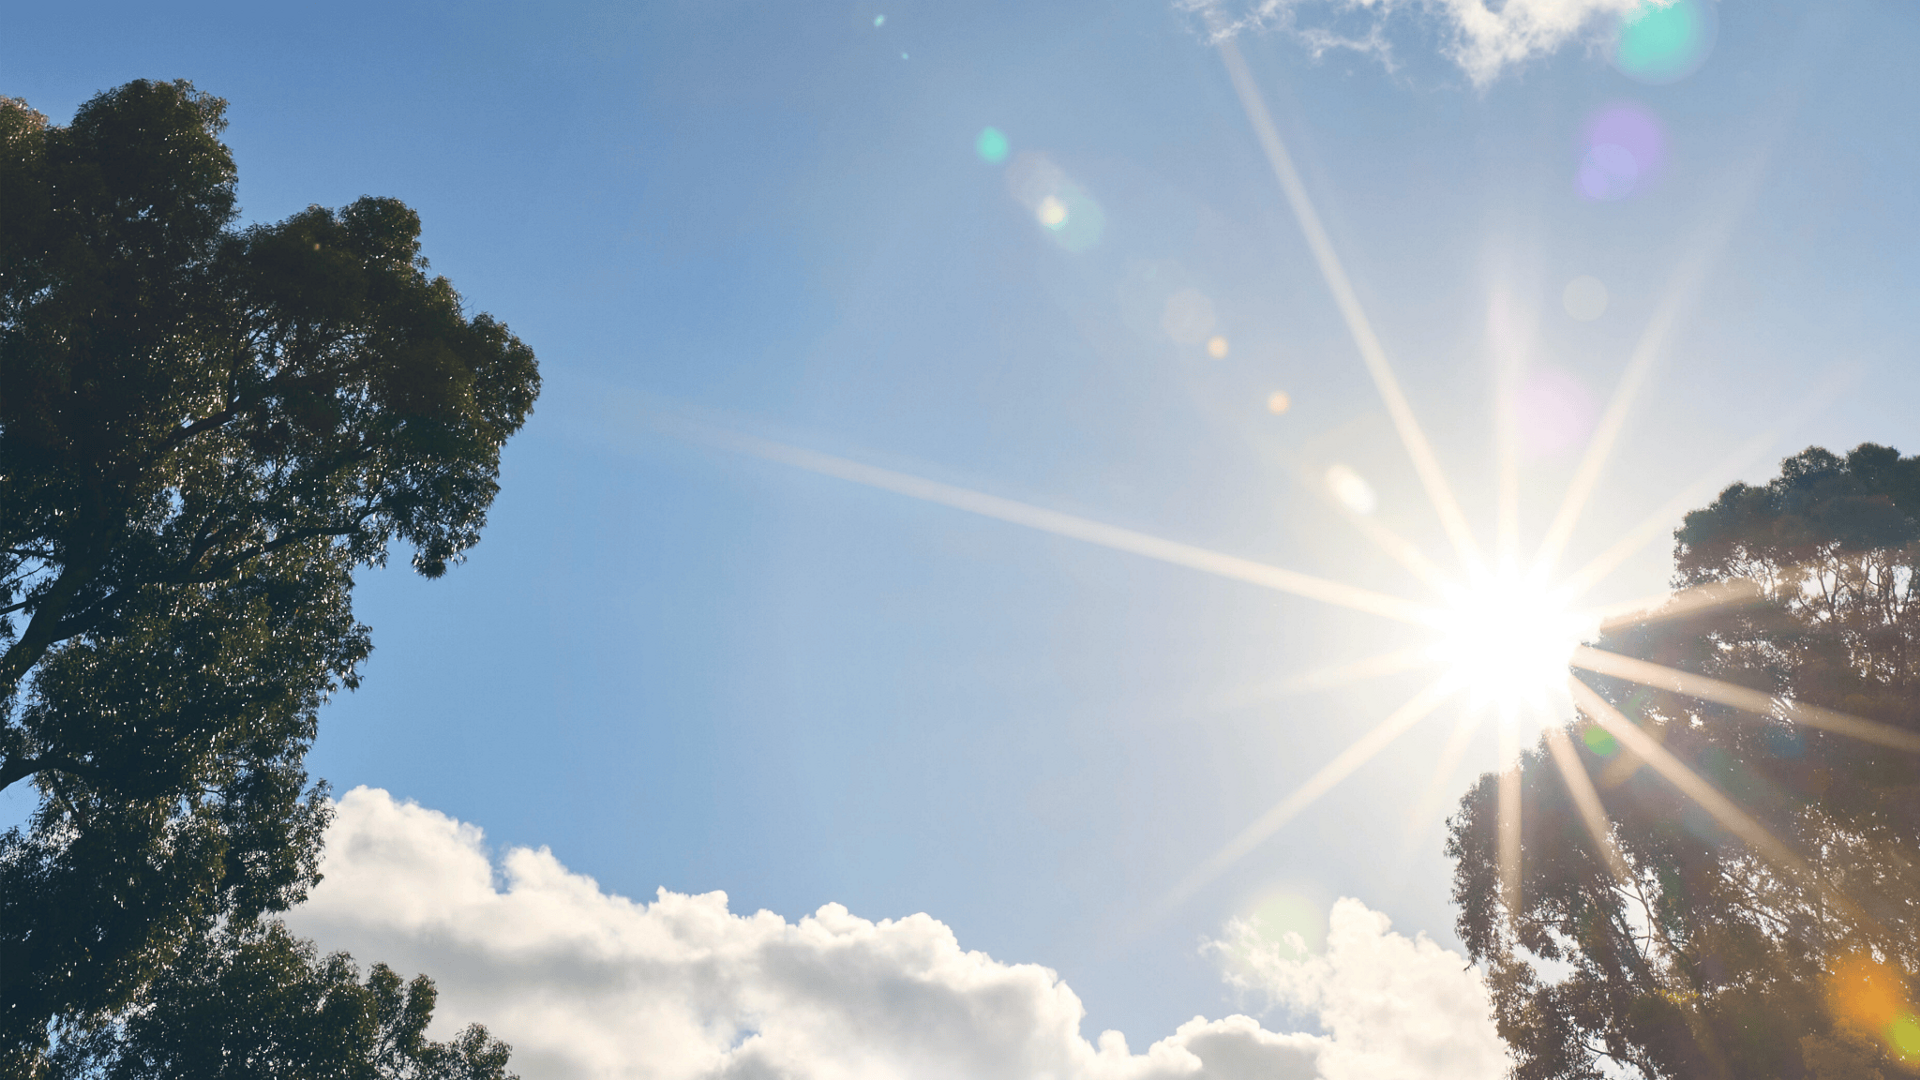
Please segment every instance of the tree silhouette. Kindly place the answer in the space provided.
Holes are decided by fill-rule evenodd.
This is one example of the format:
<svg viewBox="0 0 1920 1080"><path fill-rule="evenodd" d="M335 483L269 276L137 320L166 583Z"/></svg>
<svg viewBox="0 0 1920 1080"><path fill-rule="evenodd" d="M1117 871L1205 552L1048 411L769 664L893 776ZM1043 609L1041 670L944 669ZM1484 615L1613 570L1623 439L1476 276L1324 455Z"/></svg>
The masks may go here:
<svg viewBox="0 0 1920 1080"><path fill-rule="evenodd" d="M0 1072L17 1076L37 1068L53 1028L79 1030L123 1007L220 919L246 922L299 901L314 881L328 803L302 767L320 703L340 687L352 687L371 643L349 605L354 572L383 562L397 540L423 575L438 576L476 541L494 494L502 443L522 425L540 385L532 351L486 314L468 316L449 281L427 275L416 214L395 199L364 198L339 211L313 207L276 224L236 228L234 161L220 139L225 103L181 83L135 81L93 98L62 128L15 99L0 99L0 616L0 788L29 781L40 797L29 825L0 835Z"/></svg>
<svg viewBox="0 0 1920 1080"><path fill-rule="evenodd" d="M505 1068L510 1050L476 1023L446 1043L425 1038L437 994L431 980L422 975L407 983L385 965L376 964L363 981L347 953L319 956L315 947L290 935L277 921L232 924L196 939L144 990L140 1009L64 1042L51 1061L50 1080L483 1080L511 1080Z"/></svg>
<svg viewBox="0 0 1920 1080"><path fill-rule="evenodd" d="M1627 680L1583 675L1603 704L1582 709L1590 718L1551 732L1516 765L1521 793L1518 904L1501 882L1498 776L1482 776L1450 824L1460 931L1474 959L1487 963L1501 1035L1516 1049L1519 1078L1589 1078L1629 1071L1647 1077L1873 1077L1920 1071L1920 1035L1912 987L1920 975L1920 754L1909 749L1920 722L1920 462L1865 444L1843 458L1816 447L1786 460L1778 477L1762 487L1734 484L1675 533L1678 588L1747 583L1740 602L1670 610L1607 629L1600 648L1762 692L1766 712L1746 712ZM1708 782L1704 801L1647 764L1665 754ZM1798 723L1808 705L1837 710L1868 739ZM1607 829L1597 837L1579 803L1583 777L1602 805ZM1611 708L1629 728L1592 723Z"/></svg>

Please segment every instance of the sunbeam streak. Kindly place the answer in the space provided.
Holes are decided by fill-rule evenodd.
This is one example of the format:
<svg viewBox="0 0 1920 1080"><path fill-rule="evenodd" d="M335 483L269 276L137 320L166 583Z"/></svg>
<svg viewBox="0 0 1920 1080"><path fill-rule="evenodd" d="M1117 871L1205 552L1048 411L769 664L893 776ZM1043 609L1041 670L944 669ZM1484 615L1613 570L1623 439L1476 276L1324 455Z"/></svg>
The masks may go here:
<svg viewBox="0 0 1920 1080"><path fill-rule="evenodd" d="M1571 664L1576 667L1727 706L1761 716L1777 715L1791 721L1904 751L1920 752L1920 734L1816 706L1808 705L1738 685L1587 646L1575 649Z"/></svg>
<svg viewBox="0 0 1920 1080"><path fill-rule="evenodd" d="M1783 433L1829 405L1851 381L1844 372L1831 371L1813 380L1813 392L1777 423L1744 443L1671 497L1609 547L1562 581L1558 587L1564 603L1574 602L1648 544L1664 535L1670 536L1674 521L1682 518L1689 507L1696 506L1729 476L1735 475L1766 453L1780 438Z"/></svg>
<svg viewBox="0 0 1920 1080"><path fill-rule="evenodd" d="M1483 561L1479 548L1433 451L1417 421L1394 372L1283 143L1250 72L1232 39L1225 38L1217 45L1240 100L1329 288L1404 446L1453 546L1470 573L1480 571Z"/></svg>
<svg viewBox="0 0 1920 1080"><path fill-rule="evenodd" d="M1185 902L1223 872L1430 713L1456 689L1443 677L1426 686L1390 715L1384 722L1343 751L1300 787L1245 828L1178 885L1164 901L1163 908L1170 909Z"/></svg>
<svg viewBox="0 0 1920 1080"><path fill-rule="evenodd" d="M1483 713L1478 710L1462 710L1453 730L1436 759L1430 779L1418 798L1410 805L1405 823L1400 853L1403 861L1411 856L1423 830L1431 824L1428 814L1431 809L1446 800L1447 783L1463 759L1483 722Z"/></svg>
<svg viewBox="0 0 1920 1080"><path fill-rule="evenodd" d="M1593 783L1563 727L1554 725L1547 728L1545 735L1551 754L1596 849L1612 876L1625 887L1632 888L1631 873L1613 838L1608 818Z"/></svg>
<svg viewBox="0 0 1920 1080"><path fill-rule="evenodd" d="M1736 188L1712 220L1697 232L1692 255L1682 260L1633 351L1605 411L1591 437L1559 507L1537 551L1531 572L1536 581L1551 577L1600 478L1631 409L1680 315L1689 307L1732 234L1735 223L1752 202L1761 178L1763 156L1743 174Z"/></svg>
<svg viewBox="0 0 1920 1080"><path fill-rule="evenodd" d="M708 444L889 492L1066 537L1345 608L1429 627L1440 625L1444 617L1435 609L1396 597L1035 506L841 458L712 427L680 418L654 417L657 428Z"/></svg>
<svg viewBox="0 0 1920 1080"><path fill-rule="evenodd" d="M1522 776L1516 718L1510 713L1496 717L1501 769L1497 782L1497 856L1501 897L1510 919L1517 920L1523 908L1522 881Z"/></svg>
<svg viewBox="0 0 1920 1080"><path fill-rule="evenodd" d="M1544 580L1553 572L1598 481L1632 405L1677 318L1682 301L1690 298L1702 273L1694 266L1687 266L1654 315L1636 347L1608 405L1589 442L1561 504L1538 549L1533 568L1535 580Z"/></svg>
<svg viewBox="0 0 1920 1080"><path fill-rule="evenodd" d="M1719 608L1753 603L1765 598L1765 590L1758 582L1742 578L1709 583L1680 590L1666 592L1585 612L1585 617L1597 623L1600 633L1605 634L1629 627L1680 618Z"/></svg>
<svg viewBox="0 0 1920 1080"><path fill-rule="evenodd" d="M1497 352L1494 401L1495 470L1496 494L1495 562L1504 568L1517 564L1519 550L1520 448L1518 391L1525 358L1517 342L1509 340ZM1511 301L1504 292L1497 292L1494 299L1495 320Z"/></svg>
<svg viewBox="0 0 1920 1080"><path fill-rule="evenodd" d="M1212 708L1237 709L1268 703L1292 695L1320 692L1435 665L1443 661L1436 649L1429 645L1396 650L1341 664L1325 666L1283 679L1216 695L1207 702Z"/></svg>
<svg viewBox="0 0 1920 1080"><path fill-rule="evenodd" d="M1357 530L1380 550L1438 595L1451 599L1458 596L1462 587L1459 581L1449 576L1437 566L1415 545L1373 519L1358 513L1328 497L1326 502L1338 512Z"/></svg>
<svg viewBox="0 0 1920 1080"><path fill-rule="evenodd" d="M1652 767L1756 853L1804 885L1816 889L1833 905L1862 927L1878 927L1856 903L1822 879L1805 860L1625 716L1577 677L1569 676L1569 688L1578 709Z"/></svg>
<svg viewBox="0 0 1920 1080"><path fill-rule="evenodd" d="M1776 427L1753 438L1684 487L1602 552L1563 580L1558 587L1565 602L1572 603L1584 595L1614 570L1660 536L1671 536L1674 522L1732 475L1757 458L1778 439L1780 428Z"/></svg>

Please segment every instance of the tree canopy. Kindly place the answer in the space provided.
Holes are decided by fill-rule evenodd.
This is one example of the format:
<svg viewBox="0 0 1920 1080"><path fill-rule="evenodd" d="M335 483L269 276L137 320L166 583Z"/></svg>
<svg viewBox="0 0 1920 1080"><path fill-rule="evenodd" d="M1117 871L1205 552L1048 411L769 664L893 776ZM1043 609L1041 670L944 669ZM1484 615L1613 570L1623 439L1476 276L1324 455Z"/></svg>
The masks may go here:
<svg viewBox="0 0 1920 1080"><path fill-rule="evenodd" d="M1745 582L1738 601L1669 608L1607 629L1596 647L1683 673L1649 683L1583 674L1594 695L1571 728L1554 729L1518 763L1520 839L1517 903L1500 870L1500 777L1483 776L1450 824L1460 932L1474 959L1488 964L1500 1033L1516 1050L1522 1080L1636 1074L1646 1077L1890 1077L1920 1071L1920 753L1920 458L1866 444L1843 457L1815 448L1791 457L1768 485L1728 487L1710 506L1687 515L1676 535L1676 588L1696 590ZM1689 674L1759 691L1757 712L1675 692L1703 685ZM1688 772L1706 782L1689 791L1675 784Z"/></svg>
<svg viewBox="0 0 1920 1080"><path fill-rule="evenodd" d="M398 542L421 574L438 577L476 542L496 490L501 447L528 415L540 385L533 352L488 314L468 314L450 282L427 273L417 214L396 199L365 197L337 211L313 206L278 223L238 226L234 160L221 140L225 103L184 83L136 81L93 97L64 128L15 99L0 99L0 649L0 789L28 781L40 797L30 823L0 836L0 1059L18 1065L44 1054L50 1025L87 1024L126 1006L195 939L224 919L244 923L297 902L315 880L328 803L302 766L322 702L355 683L371 642L349 603L355 571L383 563Z"/></svg>
<svg viewBox="0 0 1920 1080"><path fill-rule="evenodd" d="M234 923L191 940L176 959L143 991L141 1009L68 1039L55 1053L49 1071L53 1080L489 1080L511 1080L506 1068L510 1049L475 1023L448 1042L437 1042L425 1037L437 995L431 979L421 975L407 984L387 966L376 963L363 981L347 953L320 956L311 944L295 938L278 921Z"/></svg>

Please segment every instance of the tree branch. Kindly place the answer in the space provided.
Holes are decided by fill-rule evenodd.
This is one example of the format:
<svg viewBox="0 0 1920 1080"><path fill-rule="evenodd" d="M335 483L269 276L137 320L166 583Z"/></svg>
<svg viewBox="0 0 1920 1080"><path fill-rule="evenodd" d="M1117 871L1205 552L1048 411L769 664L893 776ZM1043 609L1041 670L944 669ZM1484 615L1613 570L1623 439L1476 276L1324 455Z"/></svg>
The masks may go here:
<svg viewBox="0 0 1920 1080"><path fill-rule="evenodd" d="M83 779L97 779L99 771L90 764L59 754L42 754L35 757L17 756L9 757L0 767L0 791L23 779L33 776L43 771L58 771Z"/></svg>

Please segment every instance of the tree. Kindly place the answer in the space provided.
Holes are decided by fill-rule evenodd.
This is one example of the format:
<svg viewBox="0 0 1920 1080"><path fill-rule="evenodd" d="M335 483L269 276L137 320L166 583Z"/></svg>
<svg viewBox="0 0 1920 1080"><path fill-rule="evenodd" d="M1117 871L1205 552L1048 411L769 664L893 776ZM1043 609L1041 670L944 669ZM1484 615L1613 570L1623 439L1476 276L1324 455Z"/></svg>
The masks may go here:
<svg viewBox="0 0 1920 1080"><path fill-rule="evenodd" d="M407 984L387 966L376 963L363 982L350 956L340 951L322 958L311 944L293 937L278 921L234 923L192 940L172 965L146 988L140 1009L63 1044L55 1054L51 1074L63 1080L514 1080L505 1069L510 1050L476 1023L445 1043L424 1036L437 996L431 979L420 975Z"/></svg>
<svg viewBox="0 0 1920 1080"><path fill-rule="evenodd" d="M277 224L237 227L234 161L220 140L225 103L181 83L133 82L93 98L62 128L17 100L0 98L0 648L0 788L30 781L40 798L29 825L0 835L0 1073L26 1074L47 1048L50 1027L82 1029L121 1009L219 918L245 922L298 902L315 880L328 803L302 767L321 703L340 687L352 688L371 641L349 604L354 574L406 544L415 570L435 578L475 543L496 490L500 447L524 422L540 386L533 352L487 314L468 315L449 281L426 274L416 214L397 200L367 197L337 211L313 206Z"/></svg>
<svg viewBox="0 0 1920 1080"><path fill-rule="evenodd" d="M1920 1070L1920 1027L1913 990L1920 973L1920 690L1920 460L1866 444L1842 458L1816 447L1785 460L1780 476L1761 488L1736 483L1676 531L1676 587L1698 591L1743 582L1742 602L1671 608L1607 630L1598 648L1761 692L1763 715L1673 692L1682 679L1581 676L1597 695L1571 727L1550 731L1521 762L1519 903L1501 885L1498 777L1482 776L1449 825L1460 933L1475 961L1487 963L1500 1033L1517 1051L1519 1078L1586 1078L1630 1072L1646 1077L1890 1077ZM1605 831L1592 828L1580 805L1582 788L1603 804ZM1682 792L1676 762L1712 786ZM1688 689L1734 700L1694 679Z"/></svg>

